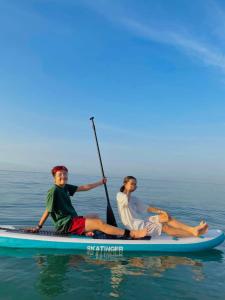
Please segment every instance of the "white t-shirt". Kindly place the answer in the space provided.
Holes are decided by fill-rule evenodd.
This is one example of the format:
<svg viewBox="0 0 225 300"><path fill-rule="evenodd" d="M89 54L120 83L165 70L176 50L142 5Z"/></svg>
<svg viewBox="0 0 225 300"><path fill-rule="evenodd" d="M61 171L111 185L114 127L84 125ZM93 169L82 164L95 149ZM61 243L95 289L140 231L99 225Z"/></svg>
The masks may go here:
<svg viewBox="0 0 225 300"><path fill-rule="evenodd" d="M121 192L117 193L117 202L119 214L122 222L125 227L130 230L136 230L143 229L145 225L145 215L147 211L147 205L143 204L143 202L141 202L141 200L134 196L129 195L129 200L127 195Z"/></svg>

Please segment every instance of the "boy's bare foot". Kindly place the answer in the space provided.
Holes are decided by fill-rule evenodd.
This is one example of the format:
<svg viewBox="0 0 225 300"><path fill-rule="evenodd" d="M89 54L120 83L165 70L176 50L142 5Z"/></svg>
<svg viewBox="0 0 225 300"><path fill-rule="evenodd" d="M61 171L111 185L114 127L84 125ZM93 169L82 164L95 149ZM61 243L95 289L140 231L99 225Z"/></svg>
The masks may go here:
<svg viewBox="0 0 225 300"><path fill-rule="evenodd" d="M135 239L141 238L146 236L147 234L147 229L145 228L141 230L134 230L130 231L130 236Z"/></svg>

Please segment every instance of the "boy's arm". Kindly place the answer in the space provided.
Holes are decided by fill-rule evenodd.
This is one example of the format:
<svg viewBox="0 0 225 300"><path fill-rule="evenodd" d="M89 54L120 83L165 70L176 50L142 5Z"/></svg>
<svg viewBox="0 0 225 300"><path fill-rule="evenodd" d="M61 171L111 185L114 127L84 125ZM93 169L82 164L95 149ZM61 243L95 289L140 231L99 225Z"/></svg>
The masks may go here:
<svg viewBox="0 0 225 300"><path fill-rule="evenodd" d="M50 214L47 209L46 209L41 218L37 226L33 228L28 228L27 231L30 232L35 233L39 232L39 231L43 226L49 215Z"/></svg>
<svg viewBox="0 0 225 300"><path fill-rule="evenodd" d="M108 179L104 178L103 179L95 183L88 184L84 185L78 187L77 192L83 191L87 191L93 189L106 183L108 181L106 180Z"/></svg>
<svg viewBox="0 0 225 300"><path fill-rule="evenodd" d="M48 210L46 209L41 218L38 224L38 227L41 228L42 228L49 215L50 214Z"/></svg>

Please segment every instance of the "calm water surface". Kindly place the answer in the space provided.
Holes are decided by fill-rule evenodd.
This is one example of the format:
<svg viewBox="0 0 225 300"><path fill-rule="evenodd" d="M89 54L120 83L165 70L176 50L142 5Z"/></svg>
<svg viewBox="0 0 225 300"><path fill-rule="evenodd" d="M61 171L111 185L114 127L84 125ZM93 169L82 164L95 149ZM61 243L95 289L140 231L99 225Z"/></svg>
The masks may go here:
<svg viewBox="0 0 225 300"><path fill-rule="evenodd" d="M148 299L225 299L225 243L213 251L189 255L166 255L160 252L156 255L135 253L116 256L108 254L88 254L83 253L41 250L25 250L0 248L0 299L100 299L113 299L118 298L131 300L136 298ZM206 219L211 227L225 230L225 206L224 202L225 194L225 185L207 183L154 180L139 178L136 194L147 203L167 210L177 218L194 225L201 219ZM0 224L14 224L23 226L32 224L36 225L45 207L45 195L51 184L51 178L49 174L41 173L0 171ZM105 219L105 206L106 202L103 188L101 187L95 190L83 193L79 193L72 199L78 213L82 215L91 212L95 212ZM113 207L118 221L114 197L121 184L121 178L109 178L108 186ZM70 183L79 185L100 179L96 177L75 176L71 174ZM47 220L47 225L51 227L51 220Z"/></svg>

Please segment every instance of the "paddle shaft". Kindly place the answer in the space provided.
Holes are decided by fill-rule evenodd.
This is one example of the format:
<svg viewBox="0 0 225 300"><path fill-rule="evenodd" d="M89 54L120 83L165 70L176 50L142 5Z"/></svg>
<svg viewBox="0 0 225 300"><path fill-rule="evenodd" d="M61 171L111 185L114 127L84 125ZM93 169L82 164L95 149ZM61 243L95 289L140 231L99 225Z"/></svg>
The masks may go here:
<svg viewBox="0 0 225 300"><path fill-rule="evenodd" d="M117 226L116 222L111 206L110 202L109 197L108 191L106 183L104 183L104 187L107 201L107 223L114 226ZM102 160L99 145L97 136L96 129L94 121L94 117L91 117L90 120L91 120L94 133L97 149L100 165L103 178L105 178L105 175Z"/></svg>

